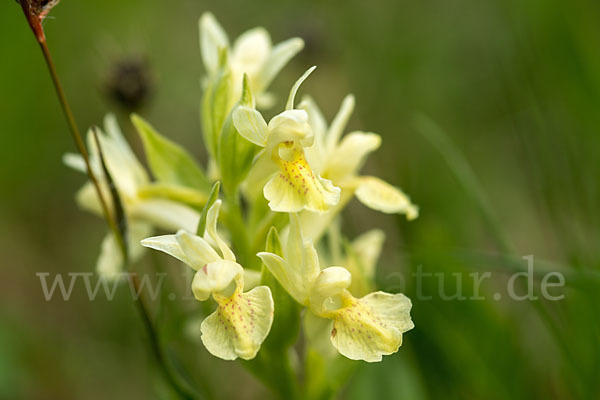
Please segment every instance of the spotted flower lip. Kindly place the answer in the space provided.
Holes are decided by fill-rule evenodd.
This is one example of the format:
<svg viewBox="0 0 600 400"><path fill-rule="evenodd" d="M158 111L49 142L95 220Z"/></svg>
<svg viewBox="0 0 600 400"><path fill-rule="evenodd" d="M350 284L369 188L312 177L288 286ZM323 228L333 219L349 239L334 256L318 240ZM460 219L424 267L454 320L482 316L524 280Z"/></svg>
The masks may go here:
<svg viewBox="0 0 600 400"><path fill-rule="evenodd" d="M330 337L332 345L337 349L339 353L353 360L363 360L369 362L377 362L382 360L382 356L396 353L402 344L403 333L413 328L414 325L410 317L411 301L404 294L391 294L379 291L367 295L361 298L354 297L347 289L351 282L351 275L347 270L341 267L330 267L321 271L312 289L311 299L316 301L313 305L311 301L311 311L319 317L329 319L333 321ZM322 281L329 281L325 285Z"/></svg>
<svg viewBox="0 0 600 400"><path fill-rule="evenodd" d="M306 158L305 149L313 144L314 136L308 121L308 114L303 110L293 109L294 99L299 87L314 69L314 67L308 70L293 86L287 103L286 110L272 118L267 125L261 114L251 105L240 105L233 111L233 120L236 128L242 137L266 149L262 156L271 158L278 170L265 185L263 191L265 197L269 202L271 210L279 212L296 212L307 210L321 213L325 212L338 203L340 198L340 189L333 185L331 181L323 178L314 172Z"/></svg>
<svg viewBox="0 0 600 400"><path fill-rule="evenodd" d="M330 342L339 353L350 359L372 362L381 361L383 355L395 353L401 347L403 334L414 327L410 317L411 301L402 294L391 294L383 292L373 292L359 298L354 297L349 290L352 280L352 275L346 268L334 266L321 270L317 253L311 241L304 239L300 229L300 221L296 215L290 214L290 227L284 242L282 255L266 252L257 253L268 269L295 300L309 309L314 316L312 324L320 324L319 320L325 319L333 322L328 328L330 332ZM307 329L311 331L320 329Z"/></svg>
<svg viewBox="0 0 600 400"><path fill-rule="evenodd" d="M273 160L279 168L279 172L264 186L264 197L269 200L269 206L273 211L286 212L298 212L304 209L317 212L324 212L339 201L339 190L329 181L315 175L307 162L302 148L290 140L279 144L273 151Z"/></svg>
<svg viewBox="0 0 600 400"><path fill-rule="evenodd" d="M192 290L197 300L204 301L212 297L218 305L217 309L201 323L202 341L207 350L215 356L227 360L233 360L239 357L247 360L255 357L269 332L273 321L274 305L270 289L266 286L258 286L244 293L244 269L236 260L235 255L217 232L217 220L222 200L217 200L208 211L205 237L199 237L181 229L177 234L153 237L142 240L142 245L168 254L180 260L196 271L192 284ZM215 244L215 249L209 241Z"/></svg>

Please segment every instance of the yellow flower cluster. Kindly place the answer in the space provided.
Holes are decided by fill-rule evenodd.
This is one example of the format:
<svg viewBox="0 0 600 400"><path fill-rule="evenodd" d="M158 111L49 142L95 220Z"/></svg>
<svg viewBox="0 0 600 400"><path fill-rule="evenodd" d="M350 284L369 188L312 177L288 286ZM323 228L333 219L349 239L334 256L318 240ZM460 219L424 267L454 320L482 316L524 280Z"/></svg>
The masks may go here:
<svg viewBox="0 0 600 400"><path fill-rule="evenodd" d="M411 301L404 295L372 291L375 266L382 246L383 234L379 231L368 232L354 241L346 251L317 252L325 232L330 235L329 246L341 246L341 239L335 229L342 210L354 196L367 207L386 213L402 213L409 219L417 218L418 210L401 190L375 177L359 175L367 156L381 145L381 137L374 133L357 131L343 134L355 104L354 96L346 97L331 124L327 123L313 99L305 97L296 108L294 99L302 83L315 69L311 68L292 86L285 109L267 122L259 110L271 106L276 98L266 90L278 73L303 46L303 40L295 38L273 45L267 32L259 27L244 33L231 45L225 32L210 13L200 18L201 53L207 73L203 81L204 99L202 108L203 134L210 158L206 174L184 150L160 135L138 116L132 119L142 138L151 171L156 180L152 181L125 141L113 117L106 119L106 132L99 137L105 160L121 198L127 223L130 252L134 260L141 256L143 247L159 250L181 260L195 271L192 290L197 300L205 301L212 297L218 307L201 324L202 342L209 352L222 359L253 359L270 333L279 304L266 275L275 279L284 294L300 306L288 309L304 320L305 336L312 347L324 349L328 346L349 359L373 362L399 350L404 333L414 327L410 317ZM116 276L124 263L110 235L103 244L97 270L108 276ZM99 213L98 199L88 183L77 195L80 205ZM92 163L102 177L98 150L90 139ZM64 160L70 166L83 170L82 158L68 154ZM178 233L147 238L154 228ZM218 189L210 194L211 182L219 181L223 190L220 200ZM250 281L248 271L261 276L260 285ZM217 228L220 209L225 216L220 234ZM100 182L103 189L108 190L108 182Z"/></svg>

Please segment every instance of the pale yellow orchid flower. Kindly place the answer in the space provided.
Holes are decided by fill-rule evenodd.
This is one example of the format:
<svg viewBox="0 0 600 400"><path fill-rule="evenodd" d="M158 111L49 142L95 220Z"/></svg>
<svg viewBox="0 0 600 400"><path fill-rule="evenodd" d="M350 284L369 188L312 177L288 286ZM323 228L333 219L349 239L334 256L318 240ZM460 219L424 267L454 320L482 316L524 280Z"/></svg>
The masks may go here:
<svg viewBox="0 0 600 400"><path fill-rule="evenodd" d="M318 239L332 220L355 195L367 207L386 213L404 213L409 220L415 219L418 215L418 208L412 204L408 196L399 189L376 177L370 176L360 176L359 171L370 153L378 149L381 144L381 138L378 134L358 131L352 132L342 137L343 132L354 108L355 101L354 96L349 95L344 100L338 113L329 127L315 102L310 98L305 98L298 107L307 112L310 124L314 133L314 145L306 149L306 157L316 173L320 174L342 190L340 202L325 216L315 214L308 212L302 213L301 217L303 230L308 237L314 240Z"/></svg>
<svg viewBox="0 0 600 400"><path fill-rule="evenodd" d="M217 310L202 321L201 328L201 340L208 351L215 356L227 360L233 360L239 357L247 360L255 357L269 332L273 321L274 305L270 289L266 286L258 286L244 293L244 269L237 262L234 254L217 232L217 220L222 200L217 200L208 211L205 238L200 237L181 230L177 234L154 237L141 240L143 246L164 252L178 259L197 271L192 282L192 291L198 301L206 301L211 295L218 305ZM217 251L208 241L215 243Z"/></svg>
<svg viewBox="0 0 600 400"><path fill-rule="evenodd" d="M198 223L200 216L196 211L180 203L155 196L148 196L143 194L144 189L150 187L151 183L149 176L129 146L118 125L116 118L112 115L106 115L104 122L105 132L96 129L106 165L117 189L127 220L127 242L131 261L137 261L143 254L143 247L139 245L140 240L152 234L154 227L167 230L188 229L193 230ZM96 268L98 273L110 279L119 277L123 267L123 257L113 234L109 233L102 242L101 251ZM90 151L90 162L106 199L111 198L101 163L99 153L91 130L88 134L88 147ZM102 215L100 203L92 184L88 182L77 193L76 200L81 207L98 215ZM66 165L85 173L86 171L83 159L79 154L64 154L63 160Z"/></svg>
<svg viewBox="0 0 600 400"><path fill-rule="evenodd" d="M273 46L269 33L262 27L253 28L241 34L231 46L227 34L211 13L207 12L201 16L199 24L200 28L200 37L201 53L204 64L209 76L217 72L219 63L219 53L221 49L227 49L229 53L229 67L232 73L232 92L229 97L233 103L241 97L243 75L247 73L252 91L256 94L258 103L262 107L268 107L273 105L274 99L266 90L279 72L304 46L303 40L299 38L292 38Z"/></svg>
<svg viewBox="0 0 600 400"><path fill-rule="evenodd" d="M372 362L381 361L383 356L395 353L401 345L403 333L415 327L410 317L411 301L402 294L392 294L381 292L375 292L359 298L354 297L348 289L353 278L347 269L335 266L320 270L318 255L311 241L303 239L300 229L300 222L296 215L290 214L290 228L285 238L281 256L273 253L263 252L258 254L268 269L295 300L308 308L317 321L330 320L329 332L331 345L341 354L350 359Z"/></svg>
<svg viewBox="0 0 600 400"><path fill-rule="evenodd" d="M319 213L325 212L339 201L340 189L336 187L328 180L323 178L314 172L306 159L304 149L312 145L314 138L311 128L308 122L308 114L303 110L293 109L294 99L298 89L301 84L316 67L312 67L295 84L291 90L285 111L272 118L267 125L261 114L253 106L241 105L236 108L233 113L233 121L238 132L247 140L257 145L265 148L263 155L257 160L258 165L266 164L264 168L267 174L273 175L264 186L263 192L271 210L279 212L297 212L303 210L308 210ZM278 171L273 173L272 167Z"/></svg>

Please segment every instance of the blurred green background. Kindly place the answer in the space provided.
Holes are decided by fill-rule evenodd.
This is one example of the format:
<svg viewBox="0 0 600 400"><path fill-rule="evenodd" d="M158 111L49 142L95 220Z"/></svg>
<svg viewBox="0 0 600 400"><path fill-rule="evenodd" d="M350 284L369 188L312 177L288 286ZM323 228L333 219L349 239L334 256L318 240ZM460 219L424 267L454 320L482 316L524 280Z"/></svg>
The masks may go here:
<svg viewBox="0 0 600 400"><path fill-rule="evenodd" d="M267 27L276 42L292 36L303 36L308 46L278 77L272 89L281 95L310 64L320 66L301 91L313 95L331 120L345 93L357 95L357 108L349 128L379 132L385 143L365 169L403 188L421 208L421 218L408 224L402 217L380 215L353 203L345 213L353 216L343 227L349 236L380 225L388 235L378 273L379 287L390 290L403 289L413 300L414 331L409 332L399 353L376 365L362 365L342 396L351 399L387 398L410 399L600 399L600 114L600 3L592 0L550 0L302 1L173 1L143 0L89 2L64 0L45 23L50 48L81 128L100 123L107 110L116 112L125 130L131 132L126 110L110 99L106 83L116 60L134 56L146 58L154 81L152 96L138 112L204 161L199 118L201 63L198 47L197 19L205 9L213 12L232 37L255 25ZM119 291L115 301L88 301L83 288L76 287L72 301L45 301L36 272L62 273L92 271L105 229L104 222L77 209L73 197L84 177L62 166L61 156L73 146L40 53L16 3L4 0L0 5L0 191L0 259L0 399L143 399L164 391L147 348L147 339L126 288ZM178 346L197 382L215 398L264 398L266 390L238 365L210 358L201 347ZM511 273L527 268L522 256L532 254L541 270L561 271L567 279L565 288L551 291L566 296L561 301L494 301L492 294L504 290ZM423 291L433 299L419 300L411 274L419 266L429 273L444 272L447 294L457 286L451 274L491 271L494 275L481 286L485 301L442 300L434 279L426 279ZM537 271L534 289L539 296L540 275ZM472 293L472 285L464 281L464 295ZM476 180L463 167L470 164ZM398 271L407 279L399 286Z"/></svg>

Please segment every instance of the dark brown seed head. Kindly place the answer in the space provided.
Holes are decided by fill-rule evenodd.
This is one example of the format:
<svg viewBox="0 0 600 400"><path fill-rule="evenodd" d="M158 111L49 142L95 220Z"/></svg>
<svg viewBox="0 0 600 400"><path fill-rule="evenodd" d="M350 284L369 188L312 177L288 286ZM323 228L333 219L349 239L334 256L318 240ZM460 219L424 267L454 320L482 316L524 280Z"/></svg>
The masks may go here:
<svg viewBox="0 0 600 400"><path fill-rule="evenodd" d="M106 90L111 99L115 101L129 111L136 111L146 103L153 91L154 81L149 64L145 58L137 56L124 57L114 63L109 69L105 83Z"/></svg>

